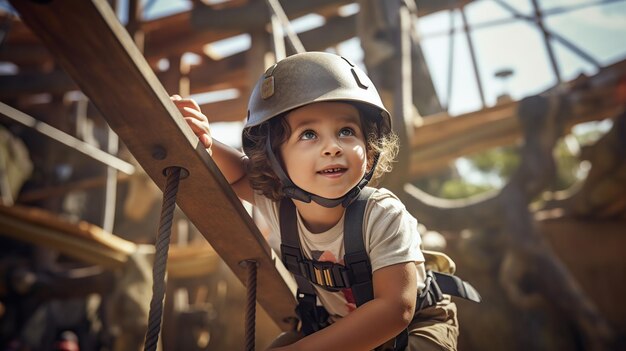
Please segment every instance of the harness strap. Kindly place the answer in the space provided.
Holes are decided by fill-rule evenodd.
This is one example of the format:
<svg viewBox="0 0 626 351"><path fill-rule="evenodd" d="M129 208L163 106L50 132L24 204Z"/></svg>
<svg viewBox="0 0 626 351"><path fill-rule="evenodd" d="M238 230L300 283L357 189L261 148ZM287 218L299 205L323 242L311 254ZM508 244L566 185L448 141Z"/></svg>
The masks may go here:
<svg viewBox="0 0 626 351"><path fill-rule="evenodd" d="M438 272L428 271L434 276L435 284L441 292L449 295L463 298L472 301L477 302L481 302L481 296L477 291L472 285L456 276Z"/></svg>
<svg viewBox="0 0 626 351"><path fill-rule="evenodd" d="M298 285L298 290L296 295L297 300L296 313L301 322L301 330L305 335L309 335L322 329L329 325L329 314L323 306L318 306L317 301L317 296L313 288L312 284L303 277L295 275L295 278Z"/></svg>
<svg viewBox="0 0 626 351"><path fill-rule="evenodd" d="M369 197L374 193L375 189L371 187L365 187L361 192L357 200L347 207L344 222L344 246L345 250L344 261L346 267L349 273L350 283L357 307L373 299L372 269L369 257L365 248L363 236L363 221L365 210Z"/></svg>

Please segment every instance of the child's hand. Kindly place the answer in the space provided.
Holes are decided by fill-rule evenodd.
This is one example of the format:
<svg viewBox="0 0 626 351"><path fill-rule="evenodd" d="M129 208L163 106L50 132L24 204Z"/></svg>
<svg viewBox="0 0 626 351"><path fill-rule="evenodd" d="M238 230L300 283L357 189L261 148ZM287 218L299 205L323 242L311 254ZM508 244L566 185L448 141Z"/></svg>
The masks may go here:
<svg viewBox="0 0 626 351"><path fill-rule="evenodd" d="M172 95L170 98L200 141L210 154L212 154L211 148L212 144L212 139L208 119L201 111L197 103L191 99L183 99L178 95Z"/></svg>

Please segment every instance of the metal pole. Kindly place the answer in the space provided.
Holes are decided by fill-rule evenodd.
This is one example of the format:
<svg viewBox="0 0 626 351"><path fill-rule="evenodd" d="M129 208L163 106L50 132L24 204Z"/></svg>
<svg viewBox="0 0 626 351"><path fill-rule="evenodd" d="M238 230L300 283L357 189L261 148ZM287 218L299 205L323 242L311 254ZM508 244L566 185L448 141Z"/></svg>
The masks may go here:
<svg viewBox="0 0 626 351"><path fill-rule="evenodd" d="M542 32L544 37L544 42L554 74L558 84L562 83L561 73L556 60L550 40L551 36L549 32L545 28L542 18L542 13L537 0L532 0L532 2L535 14L535 22Z"/></svg>
<svg viewBox="0 0 626 351"><path fill-rule="evenodd" d="M485 98L481 80L478 66L475 52L472 39L471 37L470 30L464 10L464 7L460 7L460 11L463 23L463 27L466 37L470 54L471 60L478 89L483 109L486 105Z"/></svg>
<svg viewBox="0 0 626 351"><path fill-rule="evenodd" d="M454 37L455 39L454 20L454 10L451 10L450 13L449 52L448 61L448 72L446 100L446 104L445 111L448 112L449 110L451 97L452 93L453 75L454 46L455 42Z"/></svg>
<svg viewBox="0 0 626 351"><path fill-rule="evenodd" d="M594 58L589 54L584 51L568 40L558 34L543 27L543 31L549 35L553 39L559 41L563 45L586 61L592 64L598 68L602 65ZM514 8L510 5L503 1L499 0L495 0L495 2L513 14L517 18L525 20L531 22L536 22L536 19L533 17L526 16L520 13ZM557 14L565 12L565 9L561 9L560 8L561 12L555 11L550 11L550 14ZM543 13L546 14L545 10Z"/></svg>

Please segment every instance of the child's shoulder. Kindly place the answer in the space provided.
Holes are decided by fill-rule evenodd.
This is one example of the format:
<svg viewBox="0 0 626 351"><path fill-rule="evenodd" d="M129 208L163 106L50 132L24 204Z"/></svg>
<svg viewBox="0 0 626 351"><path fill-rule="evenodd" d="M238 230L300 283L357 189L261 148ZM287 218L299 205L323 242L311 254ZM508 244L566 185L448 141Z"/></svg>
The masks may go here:
<svg viewBox="0 0 626 351"><path fill-rule="evenodd" d="M400 202L399 198L392 192L389 190L385 188L377 188L372 194L370 198L370 201L378 201L376 202L385 201L396 201Z"/></svg>
<svg viewBox="0 0 626 351"><path fill-rule="evenodd" d="M391 209L403 210L405 207L401 201L394 193L389 190L385 188L378 188L373 192L368 201L368 206L370 209L379 208L386 210L393 210Z"/></svg>

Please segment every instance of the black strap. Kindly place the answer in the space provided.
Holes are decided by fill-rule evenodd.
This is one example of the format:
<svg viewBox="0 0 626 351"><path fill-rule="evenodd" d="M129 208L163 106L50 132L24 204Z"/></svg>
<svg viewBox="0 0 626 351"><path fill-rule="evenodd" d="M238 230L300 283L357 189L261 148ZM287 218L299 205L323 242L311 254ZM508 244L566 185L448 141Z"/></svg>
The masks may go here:
<svg viewBox="0 0 626 351"><path fill-rule="evenodd" d="M281 202L280 209L281 249L282 260L287 269L294 274L294 277L298 286L296 297L298 302L296 309L296 313L301 322L301 332L305 335L309 335L322 329L328 325L329 314L322 306L318 306L316 292L311 283L313 267L312 268L313 261L309 260L304 257L300 248L300 242L297 225L297 215L295 206L292 200L288 198L284 198Z"/></svg>
<svg viewBox="0 0 626 351"><path fill-rule="evenodd" d="M370 260L364 245L363 228L363 221L365 210L369 197L374 193L375 189L370 187L365 187L361 192L358 197L346 210L344 222L344 245L345 251L344 262L347 269L353 294L357 307L373 299L372 270Z"/></svg>
<svg viewBox="0 0 626 351"><path fill-rule="evenodd" d="M481 296L477 291L472 285L456 276L442 273L438 272L430 271L434 277L436 284L438 288L442 293L447 294L453 296L460 297L472 301L477 302L481 302Z"/></svg>
<svg viewBox="0 0 626 351"><path fill-rule="evenodd" d="M305 335L309 335L322 329L329 325L329 315L323 306L317 306L317 296L311 283L304 278L296 275L295 278L298 285L296 313L301 322L301 332Z"/></svg>

